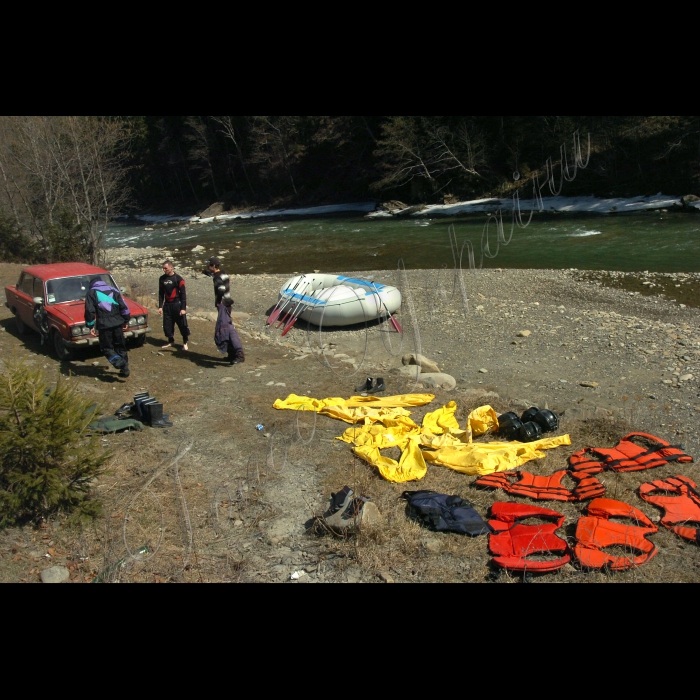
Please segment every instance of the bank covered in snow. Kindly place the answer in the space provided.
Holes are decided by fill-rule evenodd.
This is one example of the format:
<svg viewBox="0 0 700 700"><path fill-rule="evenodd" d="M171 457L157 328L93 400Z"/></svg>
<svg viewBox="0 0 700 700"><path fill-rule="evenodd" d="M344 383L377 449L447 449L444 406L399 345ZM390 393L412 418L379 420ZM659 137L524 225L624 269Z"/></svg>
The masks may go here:
<svg viewBox="0 0 700 700"><path fill-rule="evenodd" d="M515 204L512 198L497 199L482 199L442 205L426 205L405 207L398 203L383 205L372 202L366 202L291 209L281 209L240 212L221 212L213 216L185 215L138 215L131 218L148 223L166 223L178 221L183 223L200 224L238 220L251 220L263 218L304 217L340 214L363 214L369 218L389 218L399 216L426 217L444 217L495 212L499 210L511 211ZM695 202L693 197L669 196L660 193L653 196L642 196L631 198L615 198L603 199L592 196L570 197L546 197L541 200L520 200L520 210L524 212L536 211L554 213L616 214L673 208L691 208L700 209L700 198Z"/></svg>
<svg viewBox="0 0 700 700"><path fill-rule="evenodd" d="M614 214L673 208L692 207L700 209L700 201L689 202L678 196L667 196L660 193L653 196L646 197L601 199L593 196L571 197L545 197L540 200L520 200L519 205L521 212L529 212L534 208L537 212L567 213ZM374 218L401 216L452 216L485 213L494 213L499 210L510 211L516 206L513 198L484 199L441 205L427 205L422 207L396 208L385 208L372 212L367 216Z"/></svg>

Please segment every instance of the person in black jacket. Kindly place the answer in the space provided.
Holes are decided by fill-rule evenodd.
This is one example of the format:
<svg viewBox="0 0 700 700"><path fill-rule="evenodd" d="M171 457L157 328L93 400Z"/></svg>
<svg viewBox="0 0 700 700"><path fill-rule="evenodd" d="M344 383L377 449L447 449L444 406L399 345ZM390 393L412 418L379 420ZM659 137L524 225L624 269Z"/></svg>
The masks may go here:
<svg viewBox="0 0 700 700"><path fill-rule="evenodd" d="M185 280L179 275L174 272L174 267L172 261L166 261L162 267L164 273L159 280L159 305L158 312L163 318L163 325L164 333L168 340L167 344L163 346L163 350L169 348L174 344L174 328L177 324L183 339L183 350L188 351L188 340L190 333L186 318L187 301Z"/></svg>
<svg viewBox="0 0 700 700"><path fill-rule="evenodd" d="M130 318L130 311L119 290L110 286L100 278L95 278L91 283L85 299L85 322L93 337L99 336L99 341L100 348L106 358L115 368L120 370L120 376L127 378L130 374L127 349L123 331L127 329Z"/></svg>
<svg viewBox="0 0 700 700"><path fill-rule="evenodd" d="M225 298L230 298L230 276L220 269L221 261L215 257L209 260L207 274L213 278L215 297L215 306L218 308Z"/></svg>

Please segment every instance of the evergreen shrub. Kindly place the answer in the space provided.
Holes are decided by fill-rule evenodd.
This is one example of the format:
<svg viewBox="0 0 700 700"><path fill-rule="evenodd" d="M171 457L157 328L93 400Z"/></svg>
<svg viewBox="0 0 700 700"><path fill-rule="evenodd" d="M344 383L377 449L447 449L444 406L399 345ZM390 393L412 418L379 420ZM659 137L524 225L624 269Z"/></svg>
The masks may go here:
<svg viewBox="0 0 700 700"><path fill-rule="evenodd" d="M101 445L97 436L91 436L88 428L99 408L80 395L72 384L60 379L54 388L49 391L42 371L29 369L24 362L10 361L0 376L0 527L41 520L58 513L69 514L72 521L96 517L101 511L100 503L91 496L91 482L102 473L110 455Z"/></svg>

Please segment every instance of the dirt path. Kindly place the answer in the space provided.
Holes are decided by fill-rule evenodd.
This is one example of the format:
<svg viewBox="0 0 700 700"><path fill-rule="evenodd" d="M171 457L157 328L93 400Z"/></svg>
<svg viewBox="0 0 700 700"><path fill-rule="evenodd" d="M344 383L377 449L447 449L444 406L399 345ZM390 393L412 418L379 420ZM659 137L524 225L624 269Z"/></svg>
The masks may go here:
<svg viewBox="0 0 700 700"><path fill-rule="evenodd" d="M401 354L420 351L458 381L455 391L428 390L437 397L430 406L412 411L414 420L454 399L463 423L470 409L488 402L499 412L545 405L563 415L562 430L572 434L572 448L561 448L532 467L544 475L563 467L568 454L589 445L611 445L632 429L649 431L699 454L700 311L659 298L606 287L573 271L492 270L465 276L466 301L445 271L409 272L400 320L406 330L403 343L385 326L321 332L298 325L285 337L265 327L266 312L274 304L284 276L233 276L231 286L247 363L228 368L213 345L213 291L210 279L186 270L192 337L190 352L160 350L162 331L155 313L149 318L153 331L144 347L131 353L132 377L121 381L96 351L59 364L33 337L19 339L8 309L0 307L0 363L14 356L45 370L50 380L67 377L111 412L143 389L162 400L174 427L106 437L105 442L115 453L110 473L101 479L96 491L106 503L104 522L80 534L65 532L58 519L44 530L16 529L0 532L0 581L36 580L48 561L69 564L72 580L81 581L107 571L110 579L145 581L288 581L295 570L306 572L300 581L483 581L498 578L490 568L485 538L470 540L450 535L438 538L407 519L399 497L403 490L428 488L458 494L474 502L483 514L499 496L472 488L473 478L433 466L422 483L390 485L335 439L348 426L325 417L300 416L271 408L275 400L293 393L319 398L353 395L366 376L384 377L390 394L427 391L401 373ZM323 510L330 493L347 484L373 498L384 517L383 529L346 541L308 535L304 523ZM663 554L648 566L614 580L699 580L698 551L665 531L654 537ZM167 251L150 251L147 262L114 265L117 281L154 309L158 264ZM634 491L649 475L609 477L609 489L639 507ZM163 469L146 494L138 489L188 442L193 446L176 469ZM144 542L155 543L164 531L163 539L153 558L118 563ZM597 580L600 575L571 569L544 580ZM19 266L0 265L2 285L16 282ZM568 537L583 506L565 504ZM377 282L397 283L396 271L375 272ZM700 482L697 465L688 465L681 472ZM654 471L653 479L678 472L678 467ZM316 355L325 346L327 363Z"/></svg>

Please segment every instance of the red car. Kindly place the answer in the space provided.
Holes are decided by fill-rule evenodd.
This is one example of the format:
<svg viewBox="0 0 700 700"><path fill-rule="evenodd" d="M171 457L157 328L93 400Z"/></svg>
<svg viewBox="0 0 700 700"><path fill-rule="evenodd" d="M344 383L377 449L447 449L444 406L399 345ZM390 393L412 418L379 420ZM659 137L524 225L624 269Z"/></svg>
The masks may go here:
<svg viewBox="0 0 700 700"><path fill-rule="evenodd" d="M100 268L81 263L61 263L28 267L23 270L16 285L5 287L6 305L15 315L16 325L21 336L33 330L40 333L37 319L41 317L41 306L46 312L44 331L48 327L49 340L58 358L62 360L70 359L72 349L85 348L99 344L99 339L89 335L84 316L84 301L92 280L98 277L111 286L118 288L109 272ZM148 309L123 296L131 312L128 331L124 334L133 347L140 347L144 344L148 331Z"/></svg>

